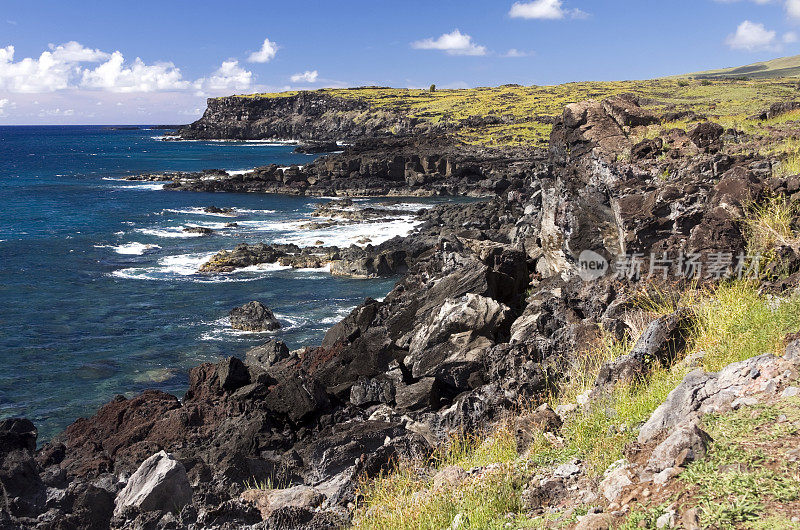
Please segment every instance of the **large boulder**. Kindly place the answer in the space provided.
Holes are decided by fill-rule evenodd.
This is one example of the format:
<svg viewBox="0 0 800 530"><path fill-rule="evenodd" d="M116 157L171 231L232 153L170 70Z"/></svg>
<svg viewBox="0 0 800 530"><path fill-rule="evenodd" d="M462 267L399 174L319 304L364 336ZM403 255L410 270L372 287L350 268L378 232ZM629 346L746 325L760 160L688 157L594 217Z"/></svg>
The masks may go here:
<svg viewBox="0 0 800 530"><path fill-rule="evenodd" d="M685 348L689 334L695 318L694 313L688 309L680 309L672 313L658 318L649 324L637 341L630 353L602 366L597 377L596 388L608 388L619 382L630 382L644 376L656 363L667 367Z"/></svg>
<svg viewBox="0 0 800 530"><path fill-rule="evenodd" d="M252 301L242 306L235 308L229 312L230 323L232 328L247 331L272 331L280 328L281 325L271 310L266 307L263 303L256 301Z"/></svg>
<svg viewBox="0 0 800 530"><path fill-rule="evenodd" d="M37 429L29 420L17 418L11 418L0 421L0 495L0 518L3 512L16 516L28 516L36 514L41 508L45 501L45 487L40 477L37 464L34 459L34 452L36 448Z"/></svg>
<svg viewBox="0 0 800 530"><path fill-rule="evenodd" d="M119 515L128 508L132 507L143 512L155 511L168 512L177 512L191 500L192 490L184 466L178 461L164 451L160 451L144 461L129 479L127 484L118 494L115 501L115 515Z"/></svg>

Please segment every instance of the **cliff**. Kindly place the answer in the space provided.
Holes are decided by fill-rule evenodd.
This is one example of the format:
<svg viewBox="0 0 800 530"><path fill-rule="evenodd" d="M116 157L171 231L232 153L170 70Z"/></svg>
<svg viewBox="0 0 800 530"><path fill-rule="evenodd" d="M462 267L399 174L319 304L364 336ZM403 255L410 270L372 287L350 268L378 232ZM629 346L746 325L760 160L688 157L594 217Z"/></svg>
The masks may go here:
<svg viewBox="0 0 800 530"><path fill-rule="evenodd" d="M234 96L208 99L206 112L199 120L179 130L178 134L181 139L229 139L248 140L261 139L346 141L365 137L384 136L412 131L419 121L397 113L384 110L376 112L367 101L356 99L335 97L322 92L301 92L287 96L271 97L254 96L250 97Z"/></svg>

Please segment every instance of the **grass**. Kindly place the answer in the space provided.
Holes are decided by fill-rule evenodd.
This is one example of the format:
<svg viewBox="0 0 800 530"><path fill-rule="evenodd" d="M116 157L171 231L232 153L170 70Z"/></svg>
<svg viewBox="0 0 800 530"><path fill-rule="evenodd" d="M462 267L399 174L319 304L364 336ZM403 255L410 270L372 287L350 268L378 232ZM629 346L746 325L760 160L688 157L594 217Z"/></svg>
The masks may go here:
<svg viewBox="0 0 800 530"><path fill-rule="evenodd" d="M604 82L580 82L549 86L527 86L511 85L449 90L441 89L431 92L427 89L400 89L381 87L367 87L347 89L323 89L318 92L341 98L365 101L370 105L370 111L345 113L342 117L355 120L366 120L380 112L394 113L430 124L448 123L454 125L472 116L503 116L505 123L496 125L460 126L455 133L465 143L496 146L546 146L552 127L547 121L551 118L560 115L565 105L588 99L601 99L615 95L629 93L643 98L647 107L657 112L691 110L727 124L738 124L747 131L773 137L775 126L796 124L792 119L780 117L765 123L749 118L776 102L799 98L796 79L733 80L697 80L666 78L653 80ZM240 95L236 97L251 98L273 98L294 96L297 92ZM656 134L657 125L650 134Z"/></svg>
<svg viewBox="0 0 800 530"><path fill-rule="evenodd" d="M754 528L766 528L762 519L767 513L772 516L772 528L788 527L792 524L786 512L786 507L800 499L800 476L796 465L792 465L786 460L785 451L798 443L797 428L792 426L800 421L800 400L794 399L773 404L740 409L732 413L707 415L703 420L705 428L713 438L707 458L691 464L680 478L692 492L693 499L702 509L702 525L723 529L734 528L738 525ZM784 432L788 425L795 430L790 433ZM777 418L782 415L786 420L778 423Z"/></svg>
<svg viewBox="0 0 800 530"><path fill-rule="evenodd" d="M557 525L552 516L527 519L519 500L524 477L534 475L536 470L579 458L586 463L591 474L599 477L608 466L622 457L625 446L635 439L640 426L691 369L679 363L670 368L657 368L646 380L620 385L604 399L567 417L560 433L564 444L555 445L542 434L537 435L526 455L517 455L513 435L507 423L487 437L454 438L428 462L400 462L397 471L362 485L363 501L356 514L356 528L406 529L419 528L447 528L458 513L464 514L469 522L465 528L498 528L510 521L505 514L515 514L512 527L542 528ZM779 301L760 292L755 282L737 281L726 285L686 293L678 304L691 306L697 312L697 325L691 338L692 352L704 351L703 366L707 371L717 371L731 363L764 353L780 353L786 333L800 330L800 296L793 296ZM740 452L736 445L737 436L751 432L746 416L710 418L712 436L719 441L712 447L713 459L693 466L684 479L699 484L709 492L755 491L778 500L794 498L798 485L779 472L762 469L743 476L716 477L716 469L723 463L743 462L755 466L762 457L757 451ZM573 377L563 383L560 395L550 397L553 406L574 402L576 396L591 387L602 364L629 351L632 340L616 341L607 336L572 367ZM750 522L753 515L763 513L763 506L753 495L744 494L724 499L704 498L704 518L724 529L723 521ZM459 487L432 491L432 472L450 465L458 465L466 470L495 463L499 468L486 480L471 481ZM664 510L634 511L631 528L654 521ZM651 318L673 306L654 298L641 302ZM777 414L764 409L758 421L770 422ZM771 431L771 437L783 431Z"/></svg>

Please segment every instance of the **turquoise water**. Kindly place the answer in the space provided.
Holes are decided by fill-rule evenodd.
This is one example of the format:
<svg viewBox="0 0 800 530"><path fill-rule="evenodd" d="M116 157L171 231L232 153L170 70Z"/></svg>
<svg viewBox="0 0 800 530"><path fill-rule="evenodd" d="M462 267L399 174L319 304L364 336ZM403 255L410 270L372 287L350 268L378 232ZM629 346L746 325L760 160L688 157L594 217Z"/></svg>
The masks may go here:
<svg viewBox="0 0 800 530"><path fill-rule="evenodd" d="M275 335L294 347L318 343L326 330L367 296L379 298L390 290L395 280L351 280L332 277L324 270L288 270L272 267L216 276L201 276L195 272L205 258L239 242L267 241L348 245L366 233L376 242L410 229L408 219L389 224L347 227L309 232L296 227L320 199L246 194L213 194L164 191L159 184L119 181L126 174L165 170L197 170L211 168L242 170L271 163L282 165L309 163L313 156L292 153L292 147L253 142L162 142L154 130L113 131L98 127L0 127L0 417L25 416L34 421L44 439L118 394L131 395L149 387L180 394L186 389L188 369L196 364L242 353L249 347ZM230 308L255 299L271 307L285 327L272 334L233 333L225 318ZM211 216L201 212L208 205L237 208L236 217ZM186 225L211 227L218 232L210 236L188 236L180 229ZM225 228L227 222L236 222L239 227Z"/></svg>

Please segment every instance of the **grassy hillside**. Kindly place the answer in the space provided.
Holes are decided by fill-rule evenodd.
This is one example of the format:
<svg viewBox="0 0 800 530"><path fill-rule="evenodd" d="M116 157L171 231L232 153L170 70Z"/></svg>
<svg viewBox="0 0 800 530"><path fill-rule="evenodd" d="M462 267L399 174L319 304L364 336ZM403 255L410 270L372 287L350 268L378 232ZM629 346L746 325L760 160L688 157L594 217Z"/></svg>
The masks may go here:
<svg viewBox="0 0 800 530"><path fill-rule="evenodd" d="M679 77L710 78L722 78L745 77L752 79L768 79L792 77L800 76L800 55L796 55L751 64L743 66L699 72Z"/></svg>
<svg viewBox="0 0 800 530"><path fill-rule="evenodd" d="M750 80L728 79L682 79L674 78L640 81L598 82L580 82L551 86L531 86L505 85L500 87L430 91L417 89L399 89L370 87L350 89L325 89L321 91L336 97L360 99L370 102L376 110L393 110L433 123L448 122L460 125L456 133L464 142L493 146L516 145L545 146L549 137L552 119L560 114L566 104L592 98L599 99L622 93L633 93L648 101L647 106L661 110L692 110L719 122L759 124L748 118L775 102L800 98L796 79L766 79ZM498 118L494 124L466 124L461 122L473 116L493 116ZM241 95L237 97L286 97L298 92Z"/></svg>

